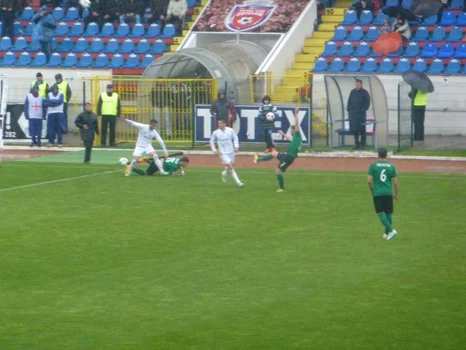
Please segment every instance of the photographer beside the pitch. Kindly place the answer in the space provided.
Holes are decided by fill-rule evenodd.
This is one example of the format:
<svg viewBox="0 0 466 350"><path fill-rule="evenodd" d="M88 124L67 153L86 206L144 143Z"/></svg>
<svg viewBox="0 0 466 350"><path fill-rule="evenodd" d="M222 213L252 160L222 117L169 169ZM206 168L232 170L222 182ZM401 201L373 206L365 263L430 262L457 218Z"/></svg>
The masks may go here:
<svg viewBox="0 0 466 350"><path fill-rule="evenodd" d="M266 144L266 148L265 153L277 152L272 139L272 134L275 130L275 123L274 125L275 120L278 116L278 111L277 107L272 104L270 96L267 95L262 98L262 105L259 109L259 113L258 117L261 122L261 128L263 132L264 138ZM267 120L266 115L269 113L273 113L275 117L271 120Z"/></svg>

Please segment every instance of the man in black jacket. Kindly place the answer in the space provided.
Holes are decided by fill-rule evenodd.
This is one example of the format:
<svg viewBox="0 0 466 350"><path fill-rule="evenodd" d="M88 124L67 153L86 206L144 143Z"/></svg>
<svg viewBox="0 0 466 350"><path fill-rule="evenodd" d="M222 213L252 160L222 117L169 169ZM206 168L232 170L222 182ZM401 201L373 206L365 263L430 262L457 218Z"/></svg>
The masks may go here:
<svg viewBox="0 0 466 350"><path fill-rule="evenodd" d="M89 9L89 13L87 17L84 18L84 22L86 27L92 22L98 24L100 29L98 30L101 30L103 18L102 13L102 7L103 1L101 0L93 0Z"/></svg>
<svg viewBox="0 0 466 350"><path fill-rule="evenodd" d="M135 22L136 23L141 23L140 6L139 0L129 0L122 3L121 9L120 24L131 23Z"/></svg>
<svg viewBox="0 0 466 350"><path fill-rule="evenodd" d="M16 0L0 0L0 8L2 16L3 21L2 32L2 37L9 36L13 42L14 30L14 19L18 1Z"/></svg>
<svg viewBox="0 0 466 350"><path fill-rule="evenodd" d="M96 134L99 135L97 117L92 111L92 107L90 103L85 103L85 110L76 117L75 122L76 127L80 129L81 138L84 144L85 148L85 154L84 163L89 164L91 159L91 155L92 147L94 140Z"/></svg>
<svg viewBox="0 0 466 350"><path fill-rule="evenodd" d="M121 14L121 4L119 0L107 0L102 2L102 13L103 23L118 21Z"/></svg>
<svg viewBox="0 0 466 350"><path fill-rule="evenodd" d="M370 105L371 98L367 90L364 89L361 79L356 79L356 88L351 91L348 101L347 106L348 116L349 114L350 131L354 134L356 149L361 149L365 147L366 141L366 113ZM361 135L361 142L359 142L359 135Z"/></svg>

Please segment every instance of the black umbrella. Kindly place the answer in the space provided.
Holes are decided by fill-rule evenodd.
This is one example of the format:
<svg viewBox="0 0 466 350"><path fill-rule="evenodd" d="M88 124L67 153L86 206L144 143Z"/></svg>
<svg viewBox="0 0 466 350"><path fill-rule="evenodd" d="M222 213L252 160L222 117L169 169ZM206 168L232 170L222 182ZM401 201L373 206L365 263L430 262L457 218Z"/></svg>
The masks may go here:
<svg viewBox="0 0 466 350"><path fill-rule="evenodd" d="M398 15L399 7L394 6L386 8L382 11L383 13L390 17L397 17Z"/></svg>
<svg viewBox="0 0 466 350"><path fill-rule="evenodd" d="M411 70L410 70L402 74L402 76L403 80L413 88L425 92L430 93L434 92L434 86L432 82L428 76L425 73Z"/></svg>
<svg viewBox="0 0 466 350"><path fill-rule="evenodd" d="M426 18L432 16L437 15L439 11L443 4L441 2L434 0L426 0L421 3L416 7L414 9L414 14L421 17Z"/></svg>
<svg viewBox="0 0 466 350"><path fill-rule="evenodd" d="M419 18L411 11L407 9L400 7L398 9L398 15L403 18L404 18L409 21L419 21Z"/></svg>

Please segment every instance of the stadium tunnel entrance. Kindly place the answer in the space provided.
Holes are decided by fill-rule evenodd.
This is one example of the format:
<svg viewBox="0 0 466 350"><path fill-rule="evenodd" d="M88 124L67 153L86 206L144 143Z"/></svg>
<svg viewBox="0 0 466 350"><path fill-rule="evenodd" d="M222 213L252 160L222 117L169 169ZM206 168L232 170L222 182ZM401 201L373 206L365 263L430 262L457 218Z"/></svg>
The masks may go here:
<svg viewBox="0 0 466 350"><path fill-rule="evenodd" d="M265 59L268 53L265 49L251 42L241 40L229 42L212 44L206 48L192 48L184 49L163 57L153 62L143 73L143 78L152 79L191 79L208 78L217 79L219 90L225 90L228 97L232 99L236 104L245 103L249 103L251 99L250 76L254 74L260 65Z"/></svg>

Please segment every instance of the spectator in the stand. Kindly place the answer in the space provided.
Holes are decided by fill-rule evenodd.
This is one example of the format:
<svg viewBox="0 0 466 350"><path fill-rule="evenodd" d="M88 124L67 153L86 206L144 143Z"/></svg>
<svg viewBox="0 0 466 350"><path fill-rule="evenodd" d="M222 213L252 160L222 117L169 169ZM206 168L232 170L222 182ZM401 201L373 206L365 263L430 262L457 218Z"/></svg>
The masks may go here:
<svg viewBox="0 0 466 350"><path fill-rule="evenodd" d="M167 22L172 24L176 23L180 23L180 31L183 29L184 21L188 8L186 0L170 0L168 6L166 20Z"/></svg>
<svg viewBox="0 0 466 350"><path fill-rule="evenodd" d="M39 93L43 98L45 100L48 90L48 86L47 82L43 80L43 76L42 73L38 72L36 75L36 80L31 83L31 87L30 92L32 93L35 86L37 86L39 90Z"/></svg>
<svg viewBox="0 0 466 350"><path fill-rule="evenodd" d="M167 11L169 0L152 0L149 2L149 6L146 7L144 13L144 21L150 24L154 23L158 23L160 26L162 32L166 21L165 15Z"/></svg>
<svg viewBox="0 0 466 350"><path fill-rule="evenodd" d="M102 13L102 9L103 1L101 0L93 0L89 9L89 15L84 18L84 22L86 27L91 23L93 22L98 24L101 30L103 18Z"/></svg>
<svg viewBox="0 0 466 350"><path fill-rule="evenodd" d="M385 19L382 26L381 25L380 31L380 35L388 34L389 33L393 32L393 30L392 25L391 25L389 20L387 19Z"/></svg>
<svg viewBox="0 0 466 350"><path fill-rule="evenodd" d="M228 127L232 127L233 124L236 119L236 112L235 108L233 104L230 100L226 98L226 95L224 91L219 91L217 100L212 103L210 110L212 115L215 117L216 121L215 125L217 125L217 122L220 120L224 121Z"/></svg>
<svg viewBox="0 0 466 350"><path fill-rule="evenodd" d="M92 111L92 105L89 103L85 103L85 110L76 117L75 122L76 127L80 129L81 138L84 144L85 148L85 152L84 163L89 164L91 159L92 148L95 136L99 134L97 117Z"/></svg>
<svg viewBox="0 0 466 350"><path fill-rule="evenodd" d="M41 6L48 5L52 6L53 8L60 7L61 0L41 0L40 4Z"/></svg>
<svg viewBox="0 0 466 350"><path fill-rule="evenodd" d="M361 0L361 1L355 4L354 7L355 10L357 14L357 18L360 19L360 17L363 11L368 11L373 12L374 8L374 5L372 1L370 0Z"/></svg>
<svg viewBox="0 0 466 350"><path fill-rule="evenodd" d="M410 37L411 37L411 33L408 21L404 18L399 16L393 24L393 31L401 34L404 41L409 41Z"/></svg>
<svg viewBox="0 0 466 350"><path fill-rule="evenodd" d="M59 88L59 92L63 94L64 98L63 114L64 116L64 124L61 129L63 129L65 134L68 132L68 116L67 112L68 102L70 101L72 94L72 92L68 83L68 82L63 80L62 74L55 74L56 84Z"/></svg>
<svg viewBox="0 0 466 350"><path fill-rule="evenodd" d="M42 125L43 121L46 117L46 110L44 101L43 97L39 93L39 89L38 85L34 85L31 92L26 98L24 105L24 113L25 117L29 122L29 133L31 137L32 141L29 147L35 147L33 146L41 147L41 143Z"/></svg>
<svg viewBox="0 0 466 350"><path fill-rule="evenodd" d="M55 18L52 13L53 7L48 5L44 5L38 13L34 16L32 20L36 25L35 29L36 33L33 37L37 36L38 41L39 40L42 52L46 55L46 61L48 62L52 53L52 43L56 26L56 22Z"/></svg>
<svg viewBox="0 0 466 350"><path fill-rule="evenodd" d="M121 4L119 0L105 0L102 4L102 19L103 23L105 23L119 21L121 13Z"/></svg>
<svg viewBox="0 0 466 350"><path fill-rule="evenodd" d="M124 2L123 2L121 6L121 9L120 24L129 23L141 23L140 6L139 0L128 0Z"/></svg>
<svg viewBox="0 0 466 350"><path fill-rule="evenodd" d="M14 31L14 25L15 13L17 9L17 5L18 1L16 0L0 0L0 8L2 16L2 37L10 37L13 41Z"/></svg>

